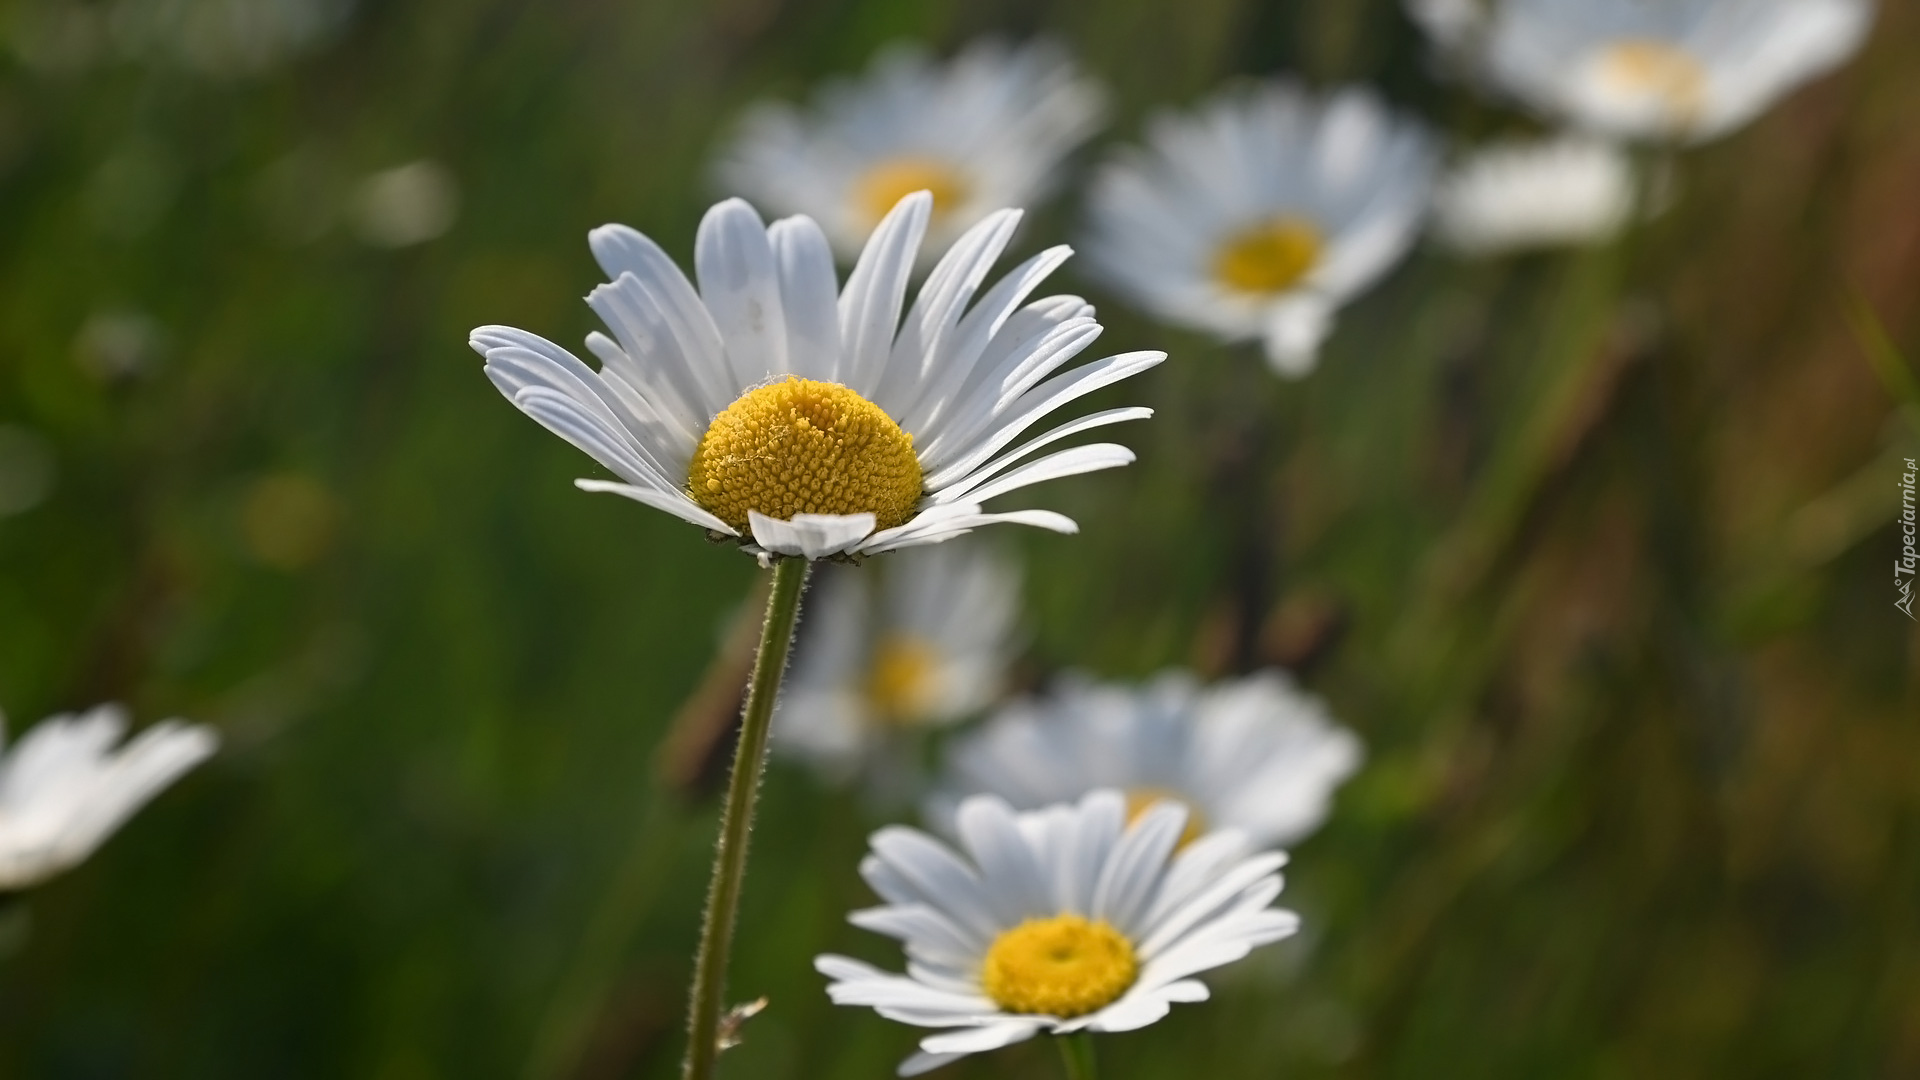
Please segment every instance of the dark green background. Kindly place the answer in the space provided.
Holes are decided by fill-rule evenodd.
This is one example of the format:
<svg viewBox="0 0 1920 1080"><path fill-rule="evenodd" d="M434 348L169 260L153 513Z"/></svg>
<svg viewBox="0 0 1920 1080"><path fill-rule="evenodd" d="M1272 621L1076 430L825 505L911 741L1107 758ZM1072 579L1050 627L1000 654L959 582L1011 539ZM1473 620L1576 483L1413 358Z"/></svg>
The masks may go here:
<svg viewBox="0 0 1920 1080"><path fill-rule="evenodd" d="M1479 137L1526 123L1428 75L1419 39L1392 2L820 3L420 0L362 5L336 36L284 65L244 78L107 55L60 71L0 57L0 417L52 447L58 480L43 505L0 522L0 697L13 725L109 698L218 725L227 747L83 866L31 896L32 938L0 966L0 1075L30 1077L670 1077L713 822L711 794L655 783L654 751L754 578L753 564L661 514L569 486L598 468L502 402L463 343L470 326L508 322L573 345L590 328L588 227L625 220L685 259L709 190L702 163L736 109L761 93L794 95L903 35L951 48L981 33L1056 34L1116 90L1119 139L1154 105L1191 101L1236 74L1365 80L1442 127ZM1039 488L1030 500L1077 516L1081 537L1025 536L1033 635L1024 680L1073 665L1124 678L1183 663L1213 675L1267 662L1292 665L1371 746L1331 825L1297 849L1288 892L1308 931L1215 979L1216 1000L1100 1045L1106 1077L1889 1077L1920 1075L1919 634L1892 606L1899 458L1920 455L1920 400L1900 409L1856 332L1873 323L1913 357L1920 321L1920 12L1894 3L1864 55L1732 138L1678 157L1673 211L1615 249L1472 265L1426 249L1350 310L1314 378L1282 386L1245 350L1158 328L1101 294L1106 351L1165 347L1173 359L1097 403L1148 402L1163 414L1125 432L1138 466ZM724 1068L731 1077L884 1077L914 1035L865 1011L829 1007L808 958L826 948L891 961L895 950L841 920L870 899L853 871L872 820L858 800L775 768L745 901L734 996L773 999ZM319 208L354 177L426 156L450 168L463 196L453 231L414 249L373 249L340 226L296 243L262 214L264 177L299 162ZM90 315L144 311L165 341L145 372L113 380L75 360ZM1039 1043L974 1059L942 1075L1052 1077L1059 1066ZM1072 195L1022 233L1029 249L1072 235ZM10 0L0 22L16 28L56 0Z"/></svg>

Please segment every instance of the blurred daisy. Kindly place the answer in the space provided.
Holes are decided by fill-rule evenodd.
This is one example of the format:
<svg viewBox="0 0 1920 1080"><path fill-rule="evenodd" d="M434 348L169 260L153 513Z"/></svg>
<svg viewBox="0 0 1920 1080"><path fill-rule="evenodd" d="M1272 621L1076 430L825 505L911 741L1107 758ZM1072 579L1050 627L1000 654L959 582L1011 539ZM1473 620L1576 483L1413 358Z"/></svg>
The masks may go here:
<svg viewBox="0 0 1920 1080"><path fill-rule="evenodd" d="M987 725L949 750L946 783L927 805L930 821L950 823L964 796L990 792L1025 810L1073 799L1096 787L1121 790L1134 814L1162 799L1176 800L1189 809L1189 839L1209 829L1227 828L1247 834L1257 844L1289 845L1315 830L1326 818L1334 790L1356 770L1363 756L1360 739L1332 719L1323 701L1299 690L1284 674L1268 671L1202 688L1190 675L1169 673L1138 689L1074 679L1047 698L1019 702L1002 709Z"/></svg>
<svg viewBox="0 0 1920 1080"><path fill-rule="evenodd" d="M1600 241L1616 233L1630 218L1635 199L1633 166L1627 154L1607 143L1574 135L1545 140L1502 142L1477 151L1448 172L1435 195L1435 228L1443 240L1458 251L1475 254Z"/></svg>
<svg viewBox="0 0 1920 1080"><path fill-rule="evenodd" d="M0 761L0 893L23 890L82 862L151 798L215 751L218 741L211 729L170 720L152 726L116 750L129 725L126 712L118 706L103 705L80 715L62 714L34 726Z"/></svg>
<svg viewBox="0 0 1920 1080"><path fill-rule="evenodd" d="M579 480L577 487L626 496L740 543L751 553L821 557L868 554L938 542L999 521L1072 533L1078 527L1060 514L1039 509L986 513L980 504L1043 480L1128 464L1132 451L1110 442L1077 446L1019 463L1044 446L1095 427L1152 415L1148 408L1116 408L1082 417L1007 449L1025 430L1062 405L1160 363L1165 353L1131 352L1062 371L1101 332L1091 306L1075 296L1053 296L1026 303L1029 292L1071 253L1063 246L1041 252L974 297L1019 222L1019 210L996 211L967 232L937 265L902 319L909 274L932 211L932 199L924 191L904 198L882 222L841 290L821 229L804 215L766 225L747 203L733 198L711 208L700 226L694 257L698 290L651 239L621 225L590 232L590 248L613 282L596 287L587 300L613 333L586 338L603 367L597 372L557 345L523 330L483 326L470 336L492 382L523 411L612 470L620 481Z"/></svg>
<svg viewBox="0 0 1920 1080"><path fill-rule="evenodd" d="M1310 372L1337 308L1384 274L1411 244L1428 203L1433 156L1424 130L1389 113L1370 93L1350 88L1320 99L1291 84L1268 84L1215 99L1190 115L1158 117L1150 126L1147 149L1125 153L1099 172L1092 189L1090 259L1101 276L1158 316L1233 340L1262 339L1274 370L1292 377Z"/></svg>
<svg viewBox="0 0 1920 1080"><path fill-rule="evenodd" d="M1745 125L1794 87L1841 64L1861 46L1873 18L1873 0L1490 0L1474 7L1455 0L1410 0L1410 10L1442 47L1466 51L1468 64L1483 78L1550 117L1614 137L1688 144L1708 140Z"/></svg>
<svg viewBox="0 0 1920 1080"><path fill-rule="evenodd" d="M969 799L958 812L963 855L913 828L890 827L877 832L860 872L886 905L852 913L853 925L902 940L909 961L906 975L896 975L843 956L822 955L815 967L832 980L828 993L836 1004L872 1007L883 1016L912 1026L951 1029L925 1038L898 1070L903 1077L920 1074L969 1054L992 1050L1044 1033L1138 1030L1166 1016L1172 1003L1206 1000L1209 990L1192 976L1242 958L1254 948L1293 934L1299 925L1295 913L1269 906L1281 892L1282 853L1253 854L1244 835L1226 830L1181 847L1188 814L1178 803L1161 803L1128 825L1125 800L1116 792L1101 790L1070 804L1020 815L991 795Z"/></svg>
<svg viewBox="0 0 1920 1080"><path fill-rule="evenodd" d="M777 707L773 739L776 748L811 760L832 776L845 777L896 734L912 729L950 724L990 705L999 693L1020 613L1020 576L1015 566L991 547L965 542L905 552L882 568L877 590L867 573L842 572L826 577L816 588L807 617L812 624Z"/></svg>
<svg viewBox="0 0 1920 1080"><path fill-rule="evenodd" d="M937 253L996 207L1033 205L1052 190L1061 161L1096 131L1104 113L1104 91L1080 76L1063 50L1047 42L1016 46L991 41L975 44L948 63L938 63L917 48L901 45L882 52L864 79L831 82L819 93L810 112L772 101L752 107L721 157L717 173L725 186L778 213L805 213L818 219L839 256L853 259L875 225L905 194L924 189L933 195L928 247Z"/></svg>

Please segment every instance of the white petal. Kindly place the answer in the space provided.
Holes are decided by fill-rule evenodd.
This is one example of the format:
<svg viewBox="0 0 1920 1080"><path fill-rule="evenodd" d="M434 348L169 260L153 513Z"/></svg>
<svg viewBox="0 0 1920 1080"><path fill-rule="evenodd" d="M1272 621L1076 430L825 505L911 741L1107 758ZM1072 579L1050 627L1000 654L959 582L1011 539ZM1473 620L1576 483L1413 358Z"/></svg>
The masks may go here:
<svg viewBox="0 0 1920 1080"><path fill-rule="evenodd" d="M701 299L719 330L735 385L744 389L791 370L787 354L787 330L775 257L764 222L743 199L727 199L711 207L701 221L696 238L695 263Z"/></svg>
<svg viewBox="0 0 1920 1080"><path fill-rule="evenodd" d="M1332 305L1320 297L1308 294L1277 302L1267 314L1264 341L1267 360L1276 373L1289 378L1298 378L1309 374L1316 365L1319 349L1332 329Z"/></svg>
<svg viewBox="0 0 1920 1080"><path fill-rule="evenodd" d="M799 377L831 382L842 381L839 369L841 358L838 304L838 283L828 242L820 228L810 217L798 216L778 220L768 231L778 269L788 337L787 353L790 370Z"/></svg>
<svg viewBox="0 0 1920 1080"><path fill-rule="evenodd" d="M953 401L966 397L964 387L980 367L980 360L990 343L997 337L1033 289L1072 254L1072 249L1063 245L1050 248L1024 262L993 285L943 342L943 347L933 364L934 375L920 399L900 418L903 427L930 440L944 431L945 417ZM1061 318L1070 317L1085 305L1071 304ZM1047 305L1047 310L1058 310L1064 305Z"/></svg>
<svg viewBox="0 0 1920 1080"><path fill-rule="evenodd" d="M671 514L692 524L731 536L738 536L737 531L677 491L665 491L655 488L587 479L578 479L574 483L579 490L594 493L607 493L619 495Z"/></svg>
<svg viewBox="0 0 1920 1080"><path fill-rule="evenodd" d="M1150 960L1161 951L1174 945L1181 937L1240 893L1266 877L1275 876L1286 858L1278 853L1264 853L1246 860L1198 892L1196 896L1155 923L1136 949L1142 957Z"/></svg>
<svg viewBox="0 0 1920 1080"><path fill-rule="evenodd" d="M1129 827L1105 865L1093 896L1091 915L1107 920L1132 940L1139 941L1147 928L1142 919L1189 819L1187 807L1173 799L1157 803Z"/></svg>
<svg viewBox="0 0 1920 1080"><path fill-rule="evenodd" d="M586 303L604 321L623 353L632 359L647 392L675 401L676 410L684 413L699 430L738 395L741 388L734 385L717 332L708 313L683 278L676 283L688 295L677 302L660 296L658 282L651 287L629 271L589 292Z"/></svg>
<svg viewBox="0 0 1920 1080"><path fill-rule="evenodd" d="M998 917L977 873L946 846L917 830L895 826L881 829L870 839L873 852L913 887L922 901L941 910L962 929L980 935L983 940L991 940L1005 924Z"/></svg>
<svg viewBox="0 0 1920 1080"><path fill-rule="evenodd" d="M1018 489L1054 479L1124 466L1137 460L1133 450L1118 444L1100 443L1073 447L1026 464L971 492L969 501L984 502ZM960 495L970 494L963 488Z"/></svg>
<svg viewBox="0 0 1920 1080"><path fill-rule="evenodd" d="M1033 1037L1043 1026L1041 1022L1024 1019L1014 1019L924 1038L919 1045L927 1053L948 1054L969 1054L993 1050Z"/></svg>
<svg viewBox="0 0 1920 1080"><path fill-rule="evenodd" d="M996 907L996 913L1007 926L1026 919L1054 914L1046 873L1022 835L1012 809L998 799L974 799L962 805L957 817L958 831L969 855L981 872L984 891Z"/></svg>
<svg viewBox="0 0 1920 1080"><path fill-rule="evenodd" d="M1091 912L1100 876L1113 849L1123 832L1125 813L1124 799L1115 791L1096 791L1087 794L1078 803L1071 830L1064 838L1065 846L1056 856L1053 885L1055 901L1060 910L1082 913Z"/></svg>
<svg viewBox="0 0 1920 1080"><path fill-rule="evenodd" d="M953 334L966 305L1010 240L1022 216L1021 210L1007 209L991 214L968 230L933 269L901 327L885 375L872 400L893 417L904 416L912 405L916 404L949 337Z"/></svg>
<svg viewBox="0 0 1920 1080"><path fill-rule="evenodd" d="M964 492L971 485L986 480L1027 455L1058 440L1101 426L1151 417L1154 410L1144 407L1122 407L1089 414L1059 426L988 462L993 450L983 446L925 479L926 488L935 493L935 501L951 501L954 491Z"/></svg>
<svg viewBox="0 0 1920 1080"><path fill-rule="evenodd" d="M1171 984L1148 993L1131 994L1095 1015L1088 1026L1093 1030L1112 1033L1136 1030L1156 1022L1168 1013L1170 1003L1204 1001L1209 996L1206 987L1197 981L1185 981Z"/></svg>
<svg viewBox="0 0 1920 1080"><path fill-rule="evenodd" d="M852 925L898 939L912 947L928 951L928 955L950 958L956 962L978 961L981 943L978 938L963 931L946 916L929 904L910 904L865 909L852 912L847 919Z"/></svg>
<svg viewBox="0 0 1920 1080"><path fill-rule="evenodd" d="M776 554L818 559L852 550L874 530L876 519L873 513L847 515L797 514L789 521L781 521L749 509L749 526L755 542L767 550Z"/></svg>
<svg viewBox="0 0 1920 1080"><path fill-rule="evenodd" d="M990 453L1006 445L1042 417L1071 401L1155 366L1166 358L1166 353L1143 351L1106 357L1054 377L1027 392L1013 406L984 429L976 428L964 437L968 445L951 447L957 457L984 445Z"/></svg>
<svg viewBox="0 0 1920 1080"><path fill-rule="evenodd" d="M907 196L887 214L873 234L842 291L839 308L843 360L842 383L871 400L886 368L913 264L931 211L932 197L923 191Z"/></svg>
<svg viewBox="0 0 1920 1080"><path fill-rule="evenodd" d="M901 1063L897 1069L897 1075L901 1077L918 1076L963 1058L969 1055L962 1053L951 1053L933 1054L924 1052L915 1053Z"/></svg>
<svg viewBox="0 0 1920 1080"><path fill-rule="evenodd" d="M589 246L611 283L589 295L589 305L601 310L594 297L604 288L621 288L628 305L619 308L629 321L623 329L638 332L634 341L621 340L631 357L644 366L654 364L661 371L699 388L699 396L688 398L700 416L709 420L744 388L732 384L720 334L698 294L677 265L651 239L624 225L604 225L589 232ZM618 337L622 328L607 320ZM631 275L632 286L621 285Z"/></svg>
<svg viewBox="0 0 1920 1080"><path fill-rule="evenodd" d="M990 513L975 512L938 518L931 524L910 532L903 532L883 540L877 537L861 550L874 554L942 542L967 533L979 526L991 524L1020 524L1068 535L1077 533L1079 527L1073 520L1055 512L1035 509ZM901 529L913 529L917 520ZM976 512L978 507L962 506Z"/></svg>

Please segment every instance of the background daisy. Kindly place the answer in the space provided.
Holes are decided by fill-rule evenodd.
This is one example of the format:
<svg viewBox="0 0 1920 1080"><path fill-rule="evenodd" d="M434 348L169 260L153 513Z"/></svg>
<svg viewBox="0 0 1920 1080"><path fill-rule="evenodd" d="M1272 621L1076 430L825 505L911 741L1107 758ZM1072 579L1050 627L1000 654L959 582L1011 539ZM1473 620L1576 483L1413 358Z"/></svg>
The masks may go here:
<svg viewBox="0 0 1920 1080"><path fill-rule="evenodd" d="M1349 88L1321 97L1289 83L1270 83L1221 95L1190 113L1159 115L1149 126L1146 148L1122 153L1102 167L1091 188L1088 252L1092 270L1154 315L1231 340L1260 340L1275 371L1292 377L1310 372L1338 307L1361 292L1395 264L1414 239L1428 199L1434 155L1424 129L1389 112L1370 92Z"/></svg>
<svg viewBox="0 0 1920 1080"><path fill-rule="evenodd" d="M1328 814L1334 790L1358 768L1363 754L1359 738L1332 719L1324 702L1299 690L1284 673L1270 671L1204 686L1186 673L1168 673L1139 688L1070 678L1048 695L1007 705L980 729L948 747L946 781L928 803L929 819L949 824L964 797L985 791L1024 809L1075 799L1096 787L1123 791L1135 813L1162 799L1178 800L1192 811L1188 825L1194 836L1212 827L1239 830L1260 844L1289 845L1316 829Z"/></svg>
<svg viewBox="0 0 1920 1080"><path fill-rule="evenodd" d="M930 253L945 249L960 233L1000 206L1033 206L1055 188L1061 161L1096 131L1104 114L1105 93L1096 82L1079 75L1065 51L1051 42L973 44L948 61L938 61L916 46L900 44L881 51L864 77L829 82L806 110L781 102L763 102L750 109L720 156L717 170L722 186L780 214L806 213L820 222L839 257L852 260L878 221L907 193L927 189L934 198L928 236Z"/></svg>
<svg viewBox="0 0 1920 1080"><path fill-rule="evenodd" d="M83 861L146 802L214 752L219 740L210 728L168 720L151 726L121 747L128 724L127 712L117 705L101 705L82 714L60 714L33 726L0 760L0 894L28 888Z"/></svg>
<svg viewBox="0 0 1920 1080"><path fill-rule="evenodd" d="M1020 577L1016 563L996 549L973 540L909 550L865 568L830 568L812 588L799 650L776 713L773 738L776 750L809 759L830 776L844 779L868 757L908 730L950 724L990 705L999 695L1020 615Z"/></svg>
<svg viewBox="0 0 1920 1080"><path fill-rule="evenodd" d="M1477 6L1425 0L1410 7L1442 46L1466 49L1468 66L1481 78L1551 118L1615 137L1688 143L1713 139L1747 123L1796 86L1839 65L1861 46L1874 16L1873 0L1493 0Z"/></svg>
<svg viewBox="0 0 1920 1080"><path fill-rule="evenodd" d="M1228 830L1182 846L1188 813L1176 803L1160 803L1129 825L1124 798L1104 790L1047 810L1018 814L995 796L975 797L960 805L956 821L964 855L917 830L894 826L876 833L860 872L886 904L851 914L854 925L902 940L909 961L907 975L895 975L845 956L823 955L816 962L835 1004L866 1006L899 1023L950 1030L926 1037L898 1073L908 1076L1045 1033L1114 1032L1140 1029L1166 1016L1172 1003L1205 1001L1209 990L1192 976L1242 958L1254 948L1295 933L1296 914L1269 906L1281 892L1282 853L1252 854L1245 836Z"/></svg>

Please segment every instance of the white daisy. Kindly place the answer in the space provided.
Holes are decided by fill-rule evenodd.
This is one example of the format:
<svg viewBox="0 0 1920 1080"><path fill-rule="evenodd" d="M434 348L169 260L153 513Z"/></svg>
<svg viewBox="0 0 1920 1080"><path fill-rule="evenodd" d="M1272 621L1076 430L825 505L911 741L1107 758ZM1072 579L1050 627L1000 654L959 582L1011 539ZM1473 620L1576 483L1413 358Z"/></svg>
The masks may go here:
<svg viewBox="0 0 1920 1080"><path fill-rule="evenodd" d="M1410 0L1409 7L1441 46L1461 52L1477 75L1546 115L1611 137L1696 144L1745 125L1794 87L1841 64L1861 46L1873 19L1873 0L1487 0L1476 7L1453 0Z"/></svg>
<svg viewBox="0 0 1920 1080"><path fill-rule="evenodd" d="M750 110L719 160L718 173L724 186L778 213L805 213L819 220L840 256L853 258L877 222L905 195L924 188L934 196L929 245L938 251L996 207L1034 205L1053 190L1061 161L1096 131L1104 114L1104 90L1078 74L1064 50L1047 42L1015 47L991 40L973 45L946 64L937 62L915 47L899 45L882 52L863 79L834 81L822 89L808 112L784 103L761 103Z"/></svg>
<svg viewBox="0 0 1920 1080"><path fill-rule="evenodd" d="M1630 218L1635 200L1635 179L1631 158L1612 144L1579 136L1562 136L1546 140L1501 142L1477 151L1452 168L1440 184L1435 199L1435 227L1442 239L1458 251L1477 254L1598 241L1615 234Z"/></svg>
<svg viewBox="0 0 1920 1080"><path fill-rule="evenodd" d="M1284 853L1253 853L1245 835L1227 829L1182 846L1187 811L1175 802L1160 803L1129 826L1121 794L1102 790L1071 804L1020 814L990 795L967 800L958 811L963 856L923 832L896 826L875 833L860 872L886 904L851 914L853 925L902 940L908 959L907 974L896 975L844 956L822 955L815 968L833 980L828 993L836 1004L872 1007L883 1016L912 1026L952 1029L927 1037L898 1070L905 1077L1044 1033L1135 1030L1165 1017L1172 1003L1206 1000L1209 990L1193 977L1297 931L1296 914L1269 906L1281 892Z"/></svg>
<svg viewBox="0 0 1920 1080"><path fill-rule="evenodd" d="M1190 115L1163 115L1151 122L1146 149L1124 153L1098 173L1091 192L1091 264L1105 279L1160 317L1234 340L1262 339L1274 369L1291 377L1310 372L1337 308L1384 275L1412 243L1428 202L1434 154L1422 127L1394 116L1368 92L1350 88L1320 99L1291 84L1270 83L1216 98Z"/></svg>
<svg viewBox="0 0 1920 1080"><path fill-rule="evenodd" d="M1175 799L1190 809L1192 834L1219 827L1241 831L1260 844L1291 844L1315 830L1327 816L1335 789L1356 770L1364 754L1358 737L1334 721L1323 701L1300 690L1282 672L1268 671L1203 687L1189 675L1170 672L1139 688L1069 679L1048 698L1021 701L1003 708L983 728L950 748L944 787L928 801L928 819L945 825L964 797L981 792L993 793L1024 809L1070 800L1093 788L1112 788L1124 792L1134 813L1162 799Z"/></svg>
<svg viewBox="0 0 1920 1080"><path fill-rule="evenodd" d="M1114 408L1082 417L1007 449L1030 426L1066 403L1158 364L1164 352L1123 353L1061 372L1102 331L1089 304L1073 296L1026 297L1071 251L1059 246L1033 256L975 299L975 294L1019 222L1019 210L999 210L969 230L939 262L902 319L909 275L931 212L932 197L923 191L907 197L882 221L841 290L822 231L811 219L796 215L769 226L741 199L711 208L699 228L695 254L698 291L652 240L624 226L608 225L589 233L590 248L613 282L596 287L587 300L613 333L586 338L603 367L596 372L560 346L522 330L481 326L470 337L495 385L523 411L612 470L621 482L579 480L581 489L620 494L742 543L750 552L808 557L869 554L947 540L990 522L1015 522L1071 534L1074 522L1044 509L986 513L980 504L1043 480L1128 464L1133 452L1112 443L1081 445L1017 464L1044 446L1098 426L1151 416L1149 408Z"/></svg>
<svg viewBox="0 0 1920 1080"><path fill-rule="evenodd" d="M47 719L26 733L0 761L0 893L19 891L81 863L148 800L214 752L219 741L211 729L170 720L154 725L116 750L128 725L127 713L118 706L102 705L80 715L64 714Z"/></svg>
<svg viewBox="0 0 1920 1080"><path fill-rule="evenodd" d="M882 568L877 587L870 585L871 574L841 570L816 584L806 617L815 630L806 635L777 707L773 736L775 748L810 759L831 776L846 777L893 735L913 728L948 725L991 705L999 693L1020 614L1020 576L1016 566L990 546L961 542L905 552Z"/></svg>

